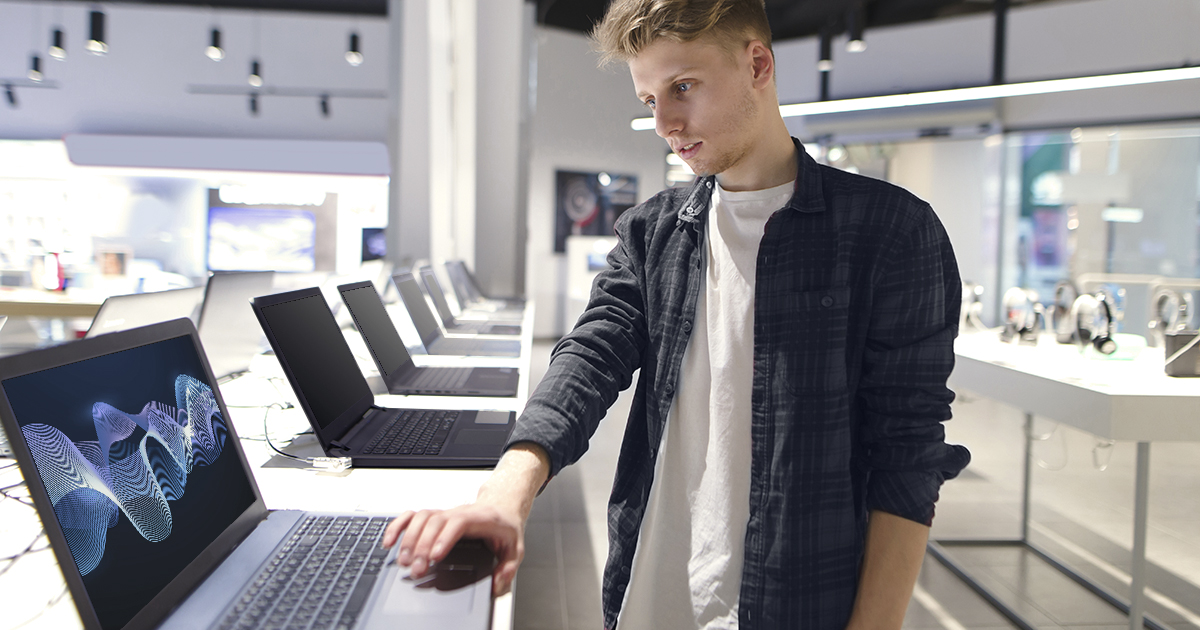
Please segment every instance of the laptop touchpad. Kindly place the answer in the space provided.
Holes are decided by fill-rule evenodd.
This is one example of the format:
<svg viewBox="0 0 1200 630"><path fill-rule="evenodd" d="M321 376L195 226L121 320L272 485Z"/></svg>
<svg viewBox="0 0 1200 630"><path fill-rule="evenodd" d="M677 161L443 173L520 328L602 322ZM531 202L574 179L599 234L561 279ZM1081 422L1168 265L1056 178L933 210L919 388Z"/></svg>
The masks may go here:
<svg viewBox="0 0 1200 630"><path fill-rule="evenodd" d="M384 604L384 611L388 616L395 615L439 616L444 615L457 616L469 613L475 604L477 582L491 578L491 553L477 541L464 541L453 549L443 561L437 565L434 572L420 578L412 578L403 571L397 571Z"/></svg>

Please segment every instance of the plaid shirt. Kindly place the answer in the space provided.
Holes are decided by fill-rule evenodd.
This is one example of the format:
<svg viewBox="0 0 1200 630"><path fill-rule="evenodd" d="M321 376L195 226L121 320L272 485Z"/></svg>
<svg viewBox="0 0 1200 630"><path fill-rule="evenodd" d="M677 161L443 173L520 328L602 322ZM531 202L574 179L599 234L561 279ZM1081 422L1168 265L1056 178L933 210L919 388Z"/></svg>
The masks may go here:
<svg viewBox="0 0 1200 630"><path fill-rule="evenodd" d="M796 141L799 163L794 196L767 221L757 260L754 319L750 511L739 600L740 628L844 629L855 599L869 511L879 510L930 525L941 482L957 475L970 459L965 447L946 445L941 421L949 419L953 394L945 385L953 366L961 293L960 279L949 239L930 206L898 187L816 164ZM593 286L589 303L574 330L557 344L547 374L530 399L509 442L537 442L550 455L552 475L582 456L600 420L640 367L632 409L621 450L608 512L610 548L603 579L604 627L615 628L648 499L658 451L705 276L704 222L715 180L705 176L686 189L668 189L622 215L615 226L619 241Z"/></svg>

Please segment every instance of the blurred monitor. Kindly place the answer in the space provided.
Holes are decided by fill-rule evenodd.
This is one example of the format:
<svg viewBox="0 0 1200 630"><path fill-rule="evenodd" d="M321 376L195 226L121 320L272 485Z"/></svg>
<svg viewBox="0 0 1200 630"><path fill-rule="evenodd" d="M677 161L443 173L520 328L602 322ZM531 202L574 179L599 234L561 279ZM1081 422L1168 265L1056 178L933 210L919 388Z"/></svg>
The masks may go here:
<svg viewBox="0 0 1200 630"><path fill-rule="evenodd" d="M209 207L208 222L207 265L211 271L263 271L314 272L316 265L316 216L312 211L293 209L222 207Z"/></svg>
<svg viewBox="0 0 1200 630"><path fill-rule="evenodd" d="M178 318L187 317L196 323L199 309L205 290L204 286L154 292L112 296L103 302L85 336L89 338L102 334L120 331Z"/></svg>

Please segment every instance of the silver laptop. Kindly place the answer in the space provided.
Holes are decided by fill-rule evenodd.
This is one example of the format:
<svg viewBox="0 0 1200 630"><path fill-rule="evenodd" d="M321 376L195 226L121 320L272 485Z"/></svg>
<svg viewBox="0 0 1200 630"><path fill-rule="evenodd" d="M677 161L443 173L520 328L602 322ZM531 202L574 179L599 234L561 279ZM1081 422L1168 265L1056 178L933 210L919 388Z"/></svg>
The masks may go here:
<svg viewBox="0 0 1200 630"><path fill-rule="evenodd" d="M357 630L409 627L485 630L490 624L492 554L477 540L455 548L427 578L412 579L379 544L389 516L364 513L315 513L267 510L190 320L172 321L0 359L0 422L10 435L22 474L86 629L345 628Z"/></svg>
<svg viewBox="0 0 1200 630"><path fill-rule="evenodd" d="M507 320L502 322L486 321L460 321L454 316L440 283L431 267L423 265L418 271L426 291L434 303L435 309L442 322L443 327L447 333L501 335L516 336L521 334L521 327L518 321Z"/></svg>
<svg viewBox="0 0 1200 630"><path fill-rule="evenodd" d="M520 340L496 339L448 338L443 335L433 313L430 309L420 288L411 272L403 271L393 275L393 280L400 294L403 303L419 335L426 353L434 355L511 357L521 356Z"/></svg>
<svg viewBox="0 0 1200 630"><path fill-rule="evenodd" d="M168 320L186 317L195 322L198 316L198 310L205 291L205 286L145 293L111 296L103 302L85 336L89 338L102 334L120 331Z"/></svg>
<svg viewBox="0 0 1200 630"><path fill-rule="evenodd" d="M251 360L268 346L250 305L251 298L272 292L274 272L217 273L210 277L199 318L198 329L212 369L219 380L244 373L249 369Z"/></svg>

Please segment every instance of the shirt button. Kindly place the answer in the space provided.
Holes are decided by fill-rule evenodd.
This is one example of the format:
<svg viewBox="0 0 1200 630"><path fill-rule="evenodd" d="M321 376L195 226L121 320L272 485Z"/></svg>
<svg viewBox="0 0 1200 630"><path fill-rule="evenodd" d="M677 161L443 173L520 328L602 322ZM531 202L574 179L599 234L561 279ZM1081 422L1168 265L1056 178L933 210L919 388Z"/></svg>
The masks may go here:
<svg viewBox="0 0 1200 630"><path fill-rule="evenodd" d="M828 308L834 305L834 300L831 296L827 295L822 297L820 302L823 307Z"/></svg>
<svg viewBox="0 0 1200 630"><path fill-rule="evenodd" d="M669 382L665 385L664 390L668 396L672 396L674 392L674 384Z"/></svg>
<svg viewBox="0 0 1200 630"><path fill-rule="evenodd" d="M682 328L685 334L690 332L692 328L692 324L689 320L685 320L682 325Z"/></svg>

